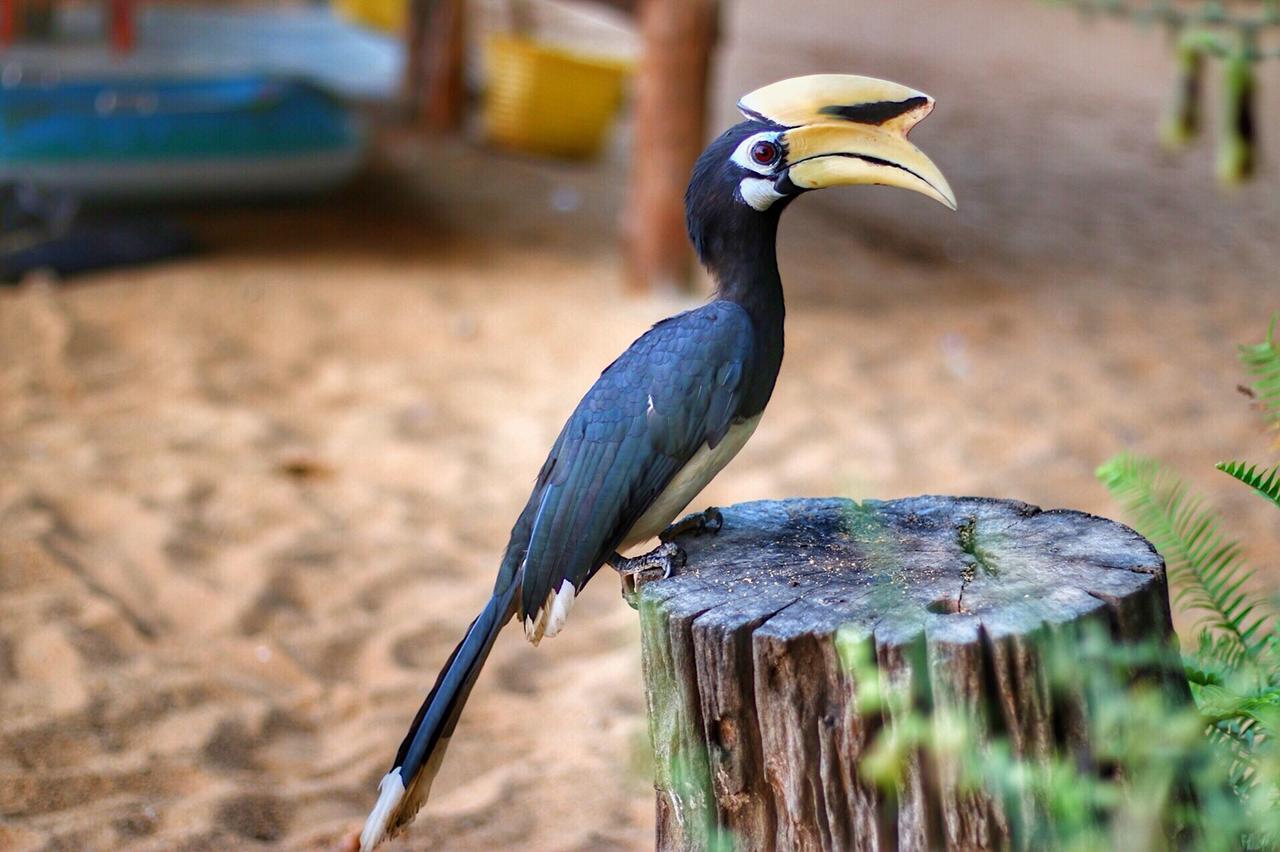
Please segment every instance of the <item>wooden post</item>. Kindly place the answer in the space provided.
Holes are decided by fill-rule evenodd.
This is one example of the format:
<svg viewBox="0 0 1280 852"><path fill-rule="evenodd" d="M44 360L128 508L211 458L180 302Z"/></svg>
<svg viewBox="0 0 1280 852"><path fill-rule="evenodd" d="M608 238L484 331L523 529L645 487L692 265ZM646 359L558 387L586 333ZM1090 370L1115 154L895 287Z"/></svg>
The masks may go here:
<svg viewBox="0 0 1280 852"><path fill-rule="evenodd" d="M710 59L717 33L717 0L641 0L638 11L643 50L635 90L634 151L626 227L628 243L628 288L634 292L689 289L692 256L687 241L683 198L692 166L705 144L706 112Z"/></svg>
<svg viewBox="0 0 1280 852"><path fill-rule="evenodd" d="M132 52L136 44L135 12L133 0L109 0L109 35L112 48L116 53L125 54Z"/></svg>
<svg viewBox="0 0 1280 852"><path fill-rule="evenodd" d="M22 33L22 26L23 5L22 0L0 0L0 47L9 47Z"/></svg>
<svg viewBox="0 0 1280 852"><path fill-rule="evenodd" d="M737 850L1026 849L1017 832L1035 818L1035 802L1010 801L958 784L956 770L915 752L895 795L888 796L858 773L874 732L895 724L895 701L865 717L857 700L858 684L845 656L851 647L863 651L882 695L898 694L922 711L947 707L967 712L980 746L997 730L1019 758L1037 762L1062 749L1090 765L1089 712L1083 687L1048 684L1046 648L1078 640L1087 624L1108 632L1115 643L1157 640L1160 664L1140 671L1175 707L1190 708L1191 697L1175 653L1163 561L1143 538L1119 524L1074 511L1047 511L1016 502L971 498L926 497L894 501L799 500L745 504L725 510L720 534L678 540L689 556L684 570L640 589L644 669L657 777L657 849L725 848L724 833Z"/></svg>
<svg viewBox="0 0 1280 852"><path fill-rule="evenodd" d="M461 125L465 100L463 72L464 56L464 0L409 0L406 30L406 62L404 84L404 97L411 117L428 130L451 130Z"/></svg>

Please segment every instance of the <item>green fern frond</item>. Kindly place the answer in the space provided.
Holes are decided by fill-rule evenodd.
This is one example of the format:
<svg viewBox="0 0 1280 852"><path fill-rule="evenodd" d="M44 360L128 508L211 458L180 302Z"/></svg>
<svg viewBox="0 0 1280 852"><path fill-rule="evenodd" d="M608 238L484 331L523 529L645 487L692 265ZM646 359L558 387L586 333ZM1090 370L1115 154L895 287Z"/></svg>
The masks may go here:
<svg viewBox="0 0 1280 852"><path fill-rule="evenodd" d="M1246 468L1246 463L1238 461L1218 462L1217 468L1247 485L1280 508L1280 463L1269 470L1258 471L1258 465L1253 465Z"/></svg>
<svg viewBox="0 0 1280 852"><path fill-rule="evenodd" d="M1240 643L1228 637L1205 630L1198 633L1198 646L1195 650L1187 652L1184 657L1184 671L1194 692L1197 687L1208 686L1224 686L1238 677L1245 659L1244 651Z"/></svg>
<svg viewBox="0 0 1280 852"><path fill-rule="evenodd" d="M1266 418L1273 423L1280 423L1280 342L1276 337L1277 323L1280 318L1280 313L1272 316L1265 341L1257 344L1240 346L1239 358L1253 380L1253 389L1264 409Z"/></svg>
<svg viewBox="0 0 1280 852"><path fill-rule="evenodd" d="M1269 735L1275 735L1275 720L1280 711L1280 688L1265 687L1258 691L1245 694L1239 694L1222 685L1202 685L1193 688L1199 710L1206 719L1213 723L1248 720L1264 727Z"/></svg>
<svg viewBox="0 0 1280 852"><path fill-rule="evenodd" d="M1233 719L1219 722L1210 726L1207 735L1209 742L1218 749L1227 767L1228 783L1237 794L1247 796L1258 775L1258 751L1261 743L1260 736L1253 721Z"/></svg>
<svg viewBox="0 0 1280 852"><path fill-rule="evenodd" d="M1204 614L1196 626L1207 625L1221 637L1222 660L1234 668L1246 660L1256 661L1270 639L1267 629L1271 616L1265 602L1245 590L1253 572L1243 561L1240 545L1220 533L1218 517L1174 474L1153 461L1122 452L1099 467L1096 475L1133 516L1135 527L1154 543L1166 560L1171 580L1178 589L1173 602Z"/></svg>

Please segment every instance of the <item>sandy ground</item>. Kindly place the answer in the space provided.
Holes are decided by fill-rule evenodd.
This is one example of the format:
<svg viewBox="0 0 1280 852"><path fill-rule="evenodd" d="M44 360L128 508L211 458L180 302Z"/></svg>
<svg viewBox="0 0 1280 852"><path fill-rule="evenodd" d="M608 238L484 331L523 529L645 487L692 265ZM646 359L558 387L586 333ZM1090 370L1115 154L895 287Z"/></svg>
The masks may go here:
<svg viewBox="0 0 1280 852"><path fill-rule="evenodd" d="M264 844L326 850L362 821L374 789L435 671L487 594L507 530L560 423L599 369L653 320L695 301L622 298L615 238L626 143L593 168L545 164L446 142L389 143L384 165L358 188L319 206L189 214L214 251L195 261L0 292L0 849L223 849ZM916 0L894 4L794 3L785 19L761 0L729 9L718 101L784 74L839 68L901 78L937 95L942 106L918 134L960 193L960 215L884 190L832 192L797 203L782 229L782 264L790 301L788 355L776 396L755 438L700 503L807 494L891 497L924 492L989 494L1116 515L1091 469L1126 446L1174 462L1226 511L1260 565L1280 551L1280 539L1265 506L1211 470L1213 460L1238 454L1264 460L1269 442L1237 388L1234 344L1257 338L1280 301L1275 171L1237 194L1214 189L1208 150L1171 162L1156 151L1152 129L1168 76L1157 38L1111 25L1087 30L1059 11L1003 0L938 7ZM535 650L513 631L502 637L462 721L432 801L401 848L594 850L647 848L653 835L635 618L605 575L586 592L564 636Z"/></svg>

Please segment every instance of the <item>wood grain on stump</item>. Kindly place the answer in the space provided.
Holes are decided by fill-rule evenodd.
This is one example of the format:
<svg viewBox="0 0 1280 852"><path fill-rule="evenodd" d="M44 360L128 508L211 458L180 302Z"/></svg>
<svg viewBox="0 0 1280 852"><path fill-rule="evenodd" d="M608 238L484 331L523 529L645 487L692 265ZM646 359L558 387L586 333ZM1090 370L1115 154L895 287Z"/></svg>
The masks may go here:
<svg viewBox="0 0 1280 852"><path fill-rule="evenodd" d="M1084 624L1101 625L1117 643L1172 639L1164 564L1147 540L1115 522L1072 511L1045 511L1019 502L972 498L925 497L894 501L800 500L743 504L725 509L720 535L679 539L689 564L668 579L647 584L640 591L644 668L656 769L658 848L707 849L729 836L736 849L973 849L1019 847L1017 827L1034 818L1035 802L1002 801L956 783L955 770L918 753L890 795L863 778L858 764L873 736L895 720L893 709L859 715L858 685L841 655L855 648L874 660L879 687L903 698L883 706L964 710L981 738L1000 736L1018 757L1036 761L1062 749L1088 762L1087 705L1082 691L1049 684L1042 654L1044 636L1068 636ZM1191 700L1174 662L1168 669L1135 674L1157 680L1174 701Z"/></svg>

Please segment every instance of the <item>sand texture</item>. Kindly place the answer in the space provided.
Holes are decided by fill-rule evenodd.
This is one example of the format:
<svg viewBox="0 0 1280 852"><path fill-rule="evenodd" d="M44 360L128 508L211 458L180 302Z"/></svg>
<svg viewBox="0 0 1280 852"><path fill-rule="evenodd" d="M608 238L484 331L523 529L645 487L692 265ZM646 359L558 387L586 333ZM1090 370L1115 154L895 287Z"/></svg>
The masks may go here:
<svg viewBox="0 0 1280 852"><path fill-rule="evenodd" d="M296 208L186 212L212 249L193 261L0 291L0 849L331 849L361 822L407 724L441 663L487 595L506 534L563 419L600 369L651 322L699 299L625 299L615 243L628 144L594 167L548 164L479 150L457 140L387 139L377 172L342 197ZM1258 338L1280 300L1280 206L1271 172L1233 195L1215 190L1208 150L1172 163L1156 150L1153 126L1169 75L1157 38L1120 27L1080 28L1062 11L1000 0L953 6L819 2L779 23L756 1L730 5L716 102L777 76L837 68L900 78L939 97L940 107L917 135L957 188L959 215L905 193L841 191L799 201L783 223L781 261L789 296L788 353L775 397L752 441L698 503L827 494L888 498L927 492L991 495L1118 515L1091 471L1126 446L1169 460L1214 499L1260 564L1280 546L1269 508L1210 468L1233 454L1265 460L1270 442L1237 386L1234 344ZM562 637L533 650L514 629L502 636L463 718L428 807L399 849L637 850L653 845L636 619L606 571L586 590Z"/></svg>

